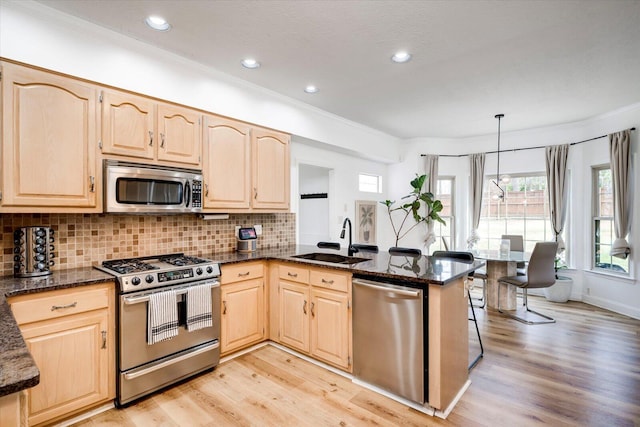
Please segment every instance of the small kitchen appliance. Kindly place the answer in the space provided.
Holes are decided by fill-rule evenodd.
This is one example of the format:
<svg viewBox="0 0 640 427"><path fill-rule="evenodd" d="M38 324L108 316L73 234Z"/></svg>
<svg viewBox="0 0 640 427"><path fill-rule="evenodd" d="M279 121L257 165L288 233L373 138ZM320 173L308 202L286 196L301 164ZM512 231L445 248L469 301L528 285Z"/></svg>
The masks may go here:
<svg viewBox="0 0 640 427"><path fill-rule="evenodd" d="M54 264L54 229L42 226L33 226L31 227L22 227L14 230L14 275L17 277L33 277L49 275L52 273L50 269Z"/></svg>
<svg viewBox="0 0 640 427"><path fill-rule="evenodd" d="M244 227L239 229L237 239L237 252L247 253L256 251L257 235L256 231L254 227Z"/></svg>
<svg viewBox="0 0 640 427"><path fill-rule="evenodd" d="M217 366L220 355L220 315L221 297L219 277L221 273L218 264L210 260L177 254L105 261L94 267L115 276L118 290L117 319L117 358L116 405L121 406L181 380ZM161 292L175 292L178 317L178 331L176 336L166 340L148 344L148 312L152 295ZM187 309L190 288L202 285L211 286L212 326L190 331L187 327Z"/></svg>

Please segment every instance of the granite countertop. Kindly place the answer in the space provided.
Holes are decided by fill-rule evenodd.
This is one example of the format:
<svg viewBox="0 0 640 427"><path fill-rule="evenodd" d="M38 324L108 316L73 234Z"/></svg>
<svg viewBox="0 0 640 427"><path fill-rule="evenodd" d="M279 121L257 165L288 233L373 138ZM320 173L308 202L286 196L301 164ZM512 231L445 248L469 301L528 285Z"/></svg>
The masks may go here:
<svg viewBox="0 0 640 427"><path fill-rule="evenodd" d="M40 373L31 356L6 299L7 297L92 284L108 281L113 281L113 276L92 268L81 268L56 272L48 276L37 278L22 278L6 277L0 278L0 396L9 394L38 385Z"/></svg>
<svg viewBox="0 0 640 427"><path fill-rule="evenodd" d="M297 245L280 248L259 250L251 253L242 253L234 252L204 256L222 264L228 264L256 260L277 260L297 263L324 268L335 269L353 273L355 277L367 278L380 281L401 282L405 285L424 288L430 284L445 285L484 265L484 261L475 261L472 265L429 257L392 256L385 252L376 253L360 252L353 255L367 260L354 264L340 264L302 259L294 256L313 252L347 255L347 250L320 249L314 246ZM39 371L30 354L6 299L13 296L94 284L114 280L113 276L94 268L81 268L53 272L52 275L39 278L23 278L5 277L0 279L0 396L12 393L35 386L39 383Z"/></svg>
<svg viewBox="0 0 640 427"><path fill-rule="evenodd" d="M365 261L354 264L340 264L303 259L294 257L298 255L312 253L321 253L347 255L347 248L338 250L322 249L312 246L299 245L275 249L258 250L251 253L240 253L236 252L210 255L211 259L222 264L234 263L255 260L278 260L340 270L353 273L357 277L368 278L373 280L397 282L401 281L404 285L416 287L424 287L429 284L444 285L466 275L472 271L485 265L485 261L477 260L472 264L468 264L425 256L416 257L391 255L387 252L372 253L368 252L357 252L352 256L368 259Z"/></svg>

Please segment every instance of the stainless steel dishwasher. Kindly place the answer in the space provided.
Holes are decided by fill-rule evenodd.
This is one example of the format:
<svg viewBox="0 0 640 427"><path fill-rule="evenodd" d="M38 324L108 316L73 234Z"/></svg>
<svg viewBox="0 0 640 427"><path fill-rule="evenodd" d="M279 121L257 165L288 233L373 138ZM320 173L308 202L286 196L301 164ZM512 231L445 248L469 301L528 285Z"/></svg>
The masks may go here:
<svg viewBox="0 0 640 427"><path fill-rule="evenodd" d="M357 278L353 282L353 372L356 379L412 401L423 404L428 396L425 389L426 381L427 352L425 350L425 324L426 296L424 290Z"/></svg>

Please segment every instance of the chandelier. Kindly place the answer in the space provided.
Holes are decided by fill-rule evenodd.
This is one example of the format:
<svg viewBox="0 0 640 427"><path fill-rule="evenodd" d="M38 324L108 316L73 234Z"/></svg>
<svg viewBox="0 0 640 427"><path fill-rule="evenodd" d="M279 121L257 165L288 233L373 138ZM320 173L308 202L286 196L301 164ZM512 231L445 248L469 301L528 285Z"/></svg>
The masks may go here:
<svg viewBox="0 0 640 427"><path fill-rule="evenodd" d="M494 117L498 119L497 154L497 165L496 178L492 181L499 191L496 197L501 200L504 200L505 192L500 183L504 184L509 183L510 179L509 175L500 176L500 138L501 124L501 120L504 116L504 114L498 114Z"/></svg>

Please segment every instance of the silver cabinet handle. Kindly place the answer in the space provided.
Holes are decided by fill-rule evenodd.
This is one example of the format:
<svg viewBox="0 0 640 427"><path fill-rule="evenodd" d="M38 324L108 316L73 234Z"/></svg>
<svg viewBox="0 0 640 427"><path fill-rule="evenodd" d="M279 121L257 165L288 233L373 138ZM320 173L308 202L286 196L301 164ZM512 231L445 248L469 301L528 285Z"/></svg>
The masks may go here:
<svg viewBox="0 0 640 427"><path fill-rule="evenodd" d="M205 183L205 197L208 197L208 184Z"/></svg>
<svg viewBox="0 0 640 427"><path fill-rule="evenodd" d="M124 374L124 378L127 380L131 380L136 378L153 372L162 369L166 367L188 359L190 358L219 347L219 342L217 341L210 345L171 359L160 363L154 366L137 371Z"/></svg>
<svg viewBox="0 0 640 427"><path fill-rule="evenodd" d="M310 310L311 312L312 317L315 317L314 308L314 302L311 302Z"/></svg>
<svg viewBox="0 0 640 427"><path fill-rule="evenodd" d="M238 276L241 277L245 277L251 274L250 273L248 270L248 272L242 273L238 273Z"/></svg>
<svg viewBox="0 0 640 427"><path fill-rule="evenodd" d="M103 330L102 332L101 330L102 338L102 344L101 349L106 349L107 335L107 331Z"/></svg>
<svg viewBox="0 0 640 427"><path fill-rule="evenodd" d="M149 137L150 143L149 141L149 146L152 146L153 144L153 131L149 131Z"/></svg>
<svg viewBox="0 0 640 427"><path fill-rule="evenodd" d="M254 187L254 199L257 199L258 194L257 189L258 188Z"/></svg>
<svg viewBox="0 0 640 427"><path fill-rule="evenodd" d="M226 314L227 310L227 305L226 301L223 301L223 313L222 313L223 315Z"/></svg>
<svg viewBox="0 0 640 427"><path fill-rule="evenodd" d="M293 277L295 278L299 275L296 273L287 272L287 274L289 277Z"/></svg>
<svg viewBox="0 0 640 427"><path fill-rule="evenodd" d="M90 192L95 192L95 178L94 176L90 176Z"/></svg>
<svg viewBox="0 0 640 427"><path fill-rule="evenodd" d="M307 308L306 310L307 304L307 302L308 301L304 300L303 308L303 312L306 316L307 312Z"/></svg>
<svg viewBox="0 0 640 427"><path fill-rule="evenodd" d="M327 284L333 284L334 282L334 280L328 280L322 279L322 283Z"/></svg>
<svg viewBox="0 0 640 427"><path fill-rule="evenodd" d="M51 311L62 310L62 309L73 308L77 306L77 302L73 302L73 303L61 306L58 306L54 305L51 307Z"/></svg>
<svg viewBox="0 0 640 427"><path fill-rule="evenodd" d="M160 133L161 141L160 147L163 148L164 148L165 142L165 137L164 133Z"/></svg>

